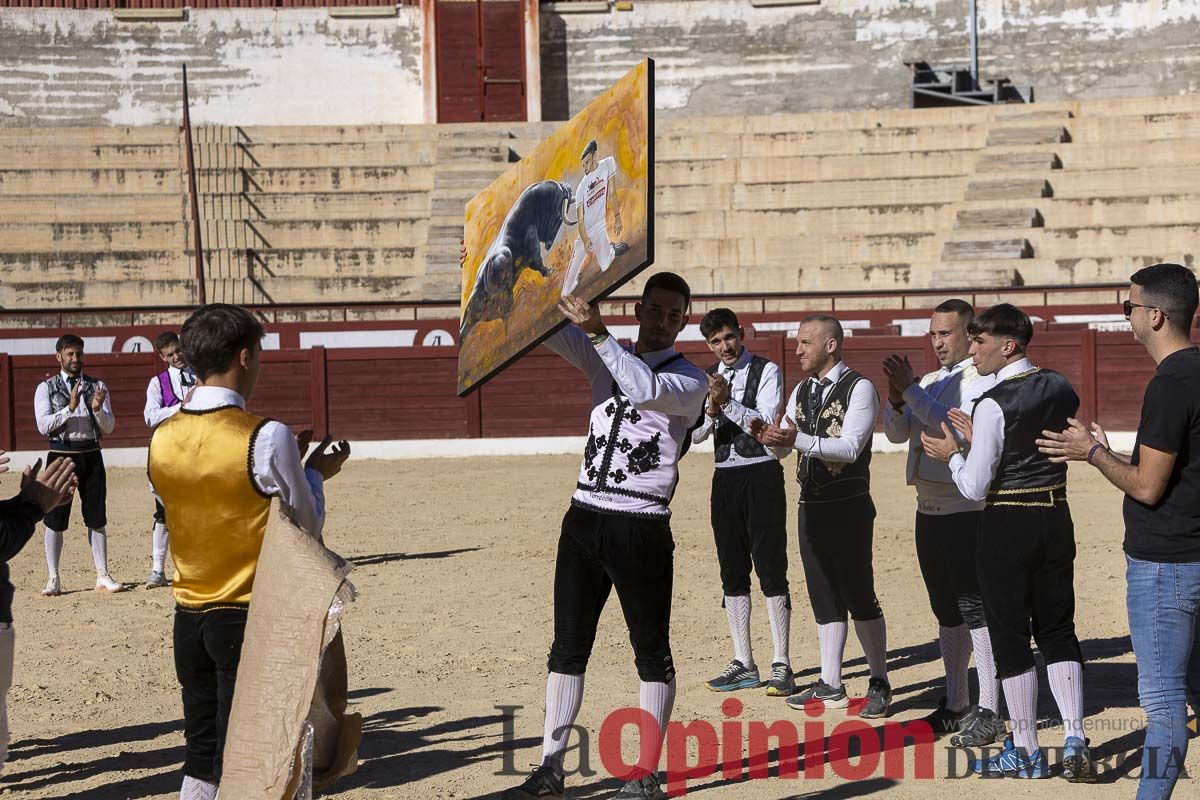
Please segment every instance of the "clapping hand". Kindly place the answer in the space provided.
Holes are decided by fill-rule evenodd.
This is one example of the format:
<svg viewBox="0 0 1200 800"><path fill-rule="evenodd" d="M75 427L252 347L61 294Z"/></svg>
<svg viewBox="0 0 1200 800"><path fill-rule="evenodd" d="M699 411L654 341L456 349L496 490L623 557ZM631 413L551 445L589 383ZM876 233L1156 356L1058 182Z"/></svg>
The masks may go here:
<svg viewBox="0 0 1200 800"><path fill-rule="evenodd" d="M98 386L93 395L91 403L91 408L93 412L100 412L104 402L108 395L106 389Z"/></svg>
<svg viewBox="0 0 1200 800"><path fill-rule="evenodd" d="M949 426L944 421L941 425L942 437L933 437L923 431L921 435L921 440L924 451L930 457L943 462L948 462L954 453L960 452L958 443Z"/></svg>
<svg viewBox="0 0 1200 800"><path fill-rule="evenodd" d="M1107 436L1098 424L1093 423L1090 430L1084 423L1074 418L1068 418L1069 427L1060 433L1049 431L1043 431L1044 438L1036 440L1039 451L1049 456L1052 463L1061 463L1073 460L1086 461L1094 446L1099 445L1108 448Z"/></svg>
<svg viewBox="0 0 1200 800"><path fill-rule="evenodd" d="M794 447L798 431L794 421L784 415L782 410L777 414L775 424L769 424L757 418L750 420L750 432L763 446L776 447L785 447L790 448ZM783 428L782 424L785 419L791 427Z"/></svg>
<svg viewBox="0 0 1200 800"><path fill-rule="evenodd" d="M731 387L728 381L720 375L711 375L707 375L710 389L709 394L710 403L718 407L725 405L730 400Z"/></svg>
<svg viewBox="0 0 1200 800"><path fill-rule="evenodd" d="M74 474L75 464L71 458L60 458L44 470L41 469L42 462L40 458L32 467L26 467L22 474L20 497L35 504L45 513L69 501L72 497L77 486L77 479Z"/></svg>
<svg viewBox="0 0 1200 800"><path fill-rule="evenodd" d="M338 474L351 453L350 444L343 439L330 448L333 438L327 435L308 458L305 464L306 468L315 470L321 474L326 481Z"/></svg>
<svg viewBox="0 0 1200 800"><path fill-rule="evenodd" d="M968 444L972 442L973 434L973 427L972 418L959 408L951 408L948 413L949 420L954 429L957 434L957 438Z"/></svg>

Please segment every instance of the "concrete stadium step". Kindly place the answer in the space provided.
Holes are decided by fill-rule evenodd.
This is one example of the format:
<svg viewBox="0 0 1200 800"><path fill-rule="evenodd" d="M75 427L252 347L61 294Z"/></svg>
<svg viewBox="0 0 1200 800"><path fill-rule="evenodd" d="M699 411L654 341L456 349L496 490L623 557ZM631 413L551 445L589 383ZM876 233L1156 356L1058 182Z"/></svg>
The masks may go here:
<svg viewBox="0 0 1200 800"><path fill-rule="evenodd" d="M1046 258L1069 258L1137 256L1149 255L1166 251L1175 252L1194 252L1196 243L1200 238L1200 224L1193 220L1189 224L1132 226L1128 227L1060 228L1031 231L1029 237L1039 255Z"/></svg>
<svg viewBox="0 0 1200 800"><path fill-rule="evenodd" d="M76 194L109 195L179 194L186 189L186 177L180 168L131 169L22 169L0 170L0 195L55 195Z"/></svg>
<svg viewBox="0 0 1200 800"><path fill-rule="evenodd" d="M954 226L956 230L1030 228L1044 226L1044 220L1038 209L1027 207L997 207L961 209L957 212Z"/></svg>
<svg viewBox="0 0 1200 800"><path fill-rule="evenodd" d="M469 191L473 195L487 187L498 177L502 174L508 164L497 164L495 169L481 169L477 168L450 170L445 169L439 164L434 179L434 191L441 193L448 191L455 192Z"/></svg>
<svg viewBox="0 0 1200 800"><path fill-rule="evenodd" d="M232 219L304 220L312 219L424 219L429 217L429 195L427 191L393 192L345 192L204 194L200 195L203 220Z"/></svg>
<svg viewBox="0 0 1200 800"><path fill-rule="evenodd" d="M394 275L312 277L308 276L277 276L262 274L250 279L212 279L208 293L210 302L312 303L314 298L337 298L338 303L371 302L395 302L418 301L430 298L444 298L456 295L457 291L443 282L424 276L415 277Z"/></svg>
<svg viewBox="0 0 1200 800"><path fill-rule="evenodd" d="M1039 173L1063 168L1063 163L1057 153L1051 152L1021 152L1019 153L986 153L980 156L976 164L976 171L980 173Z"/></svg>
<svg viewBox="0 0 1200 800"><path fill-rule="evenodd" d="M994 127L989 131L986 142L987 147L1026 145L1036 145L1066 143L1071 141L1071 135L1066 127L1059 125L1052 126L1038 126Z"/></svg>
<svg viewBox="0 0 1200 800"><path fill-rule="evenodd" d="M278 220L265 219L252 221L238 220L207 220L202 229L204 250L253 248L268 251L278 248L317 248L414 247L425 243L428 224L424 219L398 219ZM191 246L190 226L184 225L187 235L187 246ZM0 226L0 247L3 243L3 226Z"/></svg>
<svg viewBox="0 0 1200 800"><path fill-rule="evenodd" d="M254 275L261 277L272 276L278 279L344 277L353 277L365 280L374 276L385 277L412 277L424 274L424 247L397 247L255 248L240 250L205 250L205 257L210 269L205 273L215 278Z"/></svg>
<svg viewBox="0 0 1200 800"><path fill-rule="evenodd" d="M983 265L973 262L959 264L947 263L937 269L929 270L919 270L912 275L912 286L922 286L928 288L943 288L964 289L977 287L984 288L1005 287L1027 285L1017 268L1010 266L997 266Z"/></svg>
<svg viewBox="0 0 1200 800"><path fill-rule="evenodd" d="M936 260L940 254L940 236L930 233L889 236L868 236L853 238L831 238L728 239L656 239L655 256L676 263L720 267L775 268L789 266L853 265L879 263L907 263Z"/></svg>
<svg viewBox="0 0 1200 800"><path fill-rule="evenodd" d="M5 280L0 286L0 306L11 308L33 309L94 308L133 306L145 306L158 307L174 305L194 305L197 301L194 281L182 279L172 280L141 278L134 280L115 280L90 278L85 280L75 280L52 283L41 281L30 282Z"/></svg>
<svg viewBox="0 0 1200 800"><path fill-rule="evenodd" d="M390 166L386 167L318 167L223 169L197 170L198 191L205 193L231 193L246 192L252 195L259 193L388 192L430 191L433 184L433 168L429 166ZM183 185L186 191L186 177Z"/></svg>
<svg viewBox="0 0 1200 800"><path fill-rule="evenodd" d="M1160 196L1170 194L1184 194L1193 192L1200 183L1200 166L1183 166L1174 168L1157 166L1143 169L1082 171L1064 170L1054 176L1054 197L1068 199L1129 198L1143 196Z"/></svg>
<svg viewBox="0 0 1200 800"><path fill-rule="evenodd" d="M794 155L875 154L947 150L977 149L985 145L986 128L982 126L942 127L918 127L907 128L882 128L853 131L832 131L813 133L748 134L742 138L740 155L744 157L772 157Z"/></svg>
<svg viewBox="0 0 1200 800"><path fill-rule="evenodd" d="M29 223L40 222L101 222L117 220L138 220L144 222L162 222L184 220L189 213L183 194L113 195L72 194L68 195L0 195L0 220Z"/></svg>
<svg viewBox="0 0 1200 800"><path fill-rule="evenodd" d="M810 183L734 185L730 194L730 202L719 202L720 191L714 192L716 208L732 206L739 209L819 208L950 202L962 199L967 177L943 178L888 179L872 181L828 182L815 187ZM663 207L707 210L715 206L705 198L706 187L670 187L663 191Z"/></svg>
<svg viewBox="0 0 1200 800"><path fill-rule="evenodd" d="M667 211L656 215L655 230L657 236L671 238L729 236L737 238L752 238L759 236L770 238L805 236L893 234L930 232L950 229L954 219L954 209L951 203L932 203L885 206L815 209L711 210L687 212Z"/></svg>
<svg viewBox="0 0 1200 800"><path fill-rule="evenodd" d="M82 253L113 250L130 252L167 250L182 245L186 222L65 222L43 223L0 223L0 253L15 253L49 251L68 253Z"/></svg>
<svg viewBox="0 0 1200 800"><path fill-rule="evenodd" d="M182 134L176 126L118 126L110 127L52 126L39 128L5 127L0 128L0 145L5 147L26 145L83 147L111 145L168 146L181 146Z"/></svg>
<svg viewBox="0 0 1200 800"><path fill-rule="evenodd" d="M1128 146L1115 146L1108 144L1075 145L1063 149L1062 154L1065 169L1075 171L1089 171L1113 169L1143 169L1157 167L1200 166L1200 137L1192 139L1180 139L1132 143Z"/></svg>
<svg viewBox="0 0 1200 800"><path fill-rule="evenodd" d="M1200 138L1200 110L1189 110L1181 113L1149 113L1132 116L1113 115L1089 117L1073 121L1070 126L1073 141L1078 144L1100 144L1126 141L1137 143L1165 140Z"/></svg>
<svg viewBox="0 0 1200 800"><path fill-rule="evenodd" d="M253 167L260 168L373 167L421 166L434 164L435 143L426 141L398 142L379 141L375 142L353 142L337 145L298 143L211 143L195 145L195 160L197 169Z"/></svg>
<svg viewBox="0 0 1200 800"><path fill-rule="evenodd" d="M933 151L928 152L856 156L802 156L771 158L745 158L699 159L662 162L656 166L655 181L657 186L708 185L719 183L788 183L878 179L882 177L938 177L968 174L975 163L972 151Z"/></svg>
<svg viewBox="0 0 1200 800"><path fill-rule="evenodd" d="M1144 196L1128 198L1055 198L1042 204L1041 208L1046 218L1045 228L1077 228L1086 227L1191 224L1200 219L1200 193L1181 193L1179 194Z"/></svg>
<svg viewBox="0 0 1200 800"><path fill-rule="evenodd" d="M1077 104L1076 116L1081 118L1088 117L1096 117L1105 118L1149 114L1154 115L1184 113L1200 110L1200 95L1184 94L1157 97L1151 96L1084 101Z"/></svg>
<svg viewBox="0 0 1200 800"><path fill-rule="evenodd" d="M1031 259L1034 255L1034 249L1027 238L1009 238L1007 239L967 239L944 242L941 258L945 261Z"/></svg>
<svg viewBox="0 0 1200 800"><path fill-rule="evenodd" d="M146 280L173 279L184 280L191 274L190 263L184 260L182 246L170 250L148 251L32 251L0 253L0 276L5 284L11 281L28 281L35 277L48 285L65 282L128 281L132 284Z"/></svg>
<svg viewBox="0 0 1200 800"><path fill-rule="evenodd" d="M83 146L66 144L60 145L29 144L25 145L10 145L0 146L0 170L23 169L153 169L180 168L183 151L176 145L145 145L123 144Z"/></svg>
<svg viewBox="0 0 1200 800"><path fill-rule="evenodd" d="M967 186L965 197L969 200L1025 199L1034 198L1051 197L1055 193L1049 181L1039 178L993 178L995 179L972 180Z"/></svg>
<svg viewBox="0 0 1200 800"><path fill-rule="evenodd" d="M438 140L435 153L437 161L464 161L506 164L516 160L515 155L506 144L491 144L475 142L463 142Z"/></svg>
<svg viewBox="0 0 1200 800"><path fill-rule="evenodd" d="M323 144L334 145L350 143L435 141L438 137L438 125L296 125L292 126L193 126L193 141L199 143L223 142L228 143Z"/></svg>

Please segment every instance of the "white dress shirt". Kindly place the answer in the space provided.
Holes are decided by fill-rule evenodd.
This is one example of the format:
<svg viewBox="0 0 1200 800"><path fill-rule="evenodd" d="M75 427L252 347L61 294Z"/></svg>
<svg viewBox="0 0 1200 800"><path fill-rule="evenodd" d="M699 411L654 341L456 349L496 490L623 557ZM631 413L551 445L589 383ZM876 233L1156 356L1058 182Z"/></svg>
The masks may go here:
<svg viewBox="0 0 1200 800"><path fill-rule="evenodd" d="M827 462L854 463L865 448L871 445L875 422L879 409L879 397L871 381L863 377L852 389L840 436L834 437L813 436L798 430L793 448L803 457L813 457ZM822 405L831 388L849 368L844 361L840 361L822 377L829 382L822 390L821 399ZM790 416L794 414L800 390L804 385L803 380L792 392L786 407L787 412L781 426L786 429L795 426ZM791 451L787 448L776 448L777 455L782 459ZM805 381L814 381L822 379L811 377Z"/></svg>
<svg viewBox="0 0 1200 800"><path fill-rule="evenodd" d="M730 385L730 398L722 407L717 417L710 417L705 411L702 423L692 434L692 442L699 445L723 425L735 425L749 435L751 420L758 419L773 425L782 401L782 375L778 366L769 361L763 366L754 407L747 407L740 402L744 397L752 356L744 347L742 353L732 367L721 364L717 371ZM735 448L731 446L728 458L716 464L716 468L729 468L776 460L774 450L767 448L767 455L748 458L739 455Z"/></svg>
<svg viewBox="0 0 1200 800"><path fill-rule="evenodd" d="M588 462L586 453L573 501L590 508L637 516L666 517L670 513L667 503L653 498L670 499L678 479L678 453L690 428L698 421L708 389L705 373L683 358L674 359L678 352L673 347L636 356L611 337L597 346L592 345L588 335L575 325L568 325L545 341L546 346L582 371L589 380L592 396L592 421L604 416L603 407L612 402L614 382L632 406L639 411L659 413L655 415L643 414L638 422L623 423L622 430L631 431L631 439L640 439L658 434L658 446L661 450L658 466L651 471L624 478L618 489L637 492L640 496L583 488L593 484L587 474ZM611 423L605 417L603 428L607 432Z"/></svg>
<svg viewBox="0 0 1200 800"><path fill-rule="evenodd" d="M259 429L252 445L254 481L264 494L280 497L284 511L297 525L317 538L321 535L325 514L325 501L323 491L323 478L317 470L303 468L296 439L285 424L270 420ZM190 410L202 410L230 406L245 409L245 401L237 392L221 387L197 386L190 401L183 406Z"/></svg>
<svg viewBox="0 0 1200 800"><path fill-rule="evenodd" d="M910 442L906 473L907 483L916 487L918 512L937 515L976 511L983 507L982 502L965 499L955 486L948 464L925 456L920 436L924 432L935 438L942 437L941 423L949 424L948 411L956 406L970 415L978 397L994 385L995 376L980 376L972 363L972 356L957 363L927 374L904 390L903 397L904 403L898 411L890 402L884 405L884 432L892 443Z"/></svg>
<svg viewBox="0 0 1200 800"><path fill-rule="evenodd" d="M183 375L186 373L190 381L195 385L195 378L189 369L181 370L170 365L167 371L174 395L181 401L176 405L164 407L163 402L162 387L157 374L151 378L146 391L146 402L144 410L144 419L148 427L153 428L178 412L187 393L191 389L183 387Z"/></svg>
<svg viewBox="0 0 1200 800"><path fill-rule="evenodd" d="M72 412L68 406L63 408L58 413L53 413L48 385L43 379L35 390L34 407L37 427L42 436L78 441L97 440L98 436L110 434L116 426L111 406L111 397L104 382L100 380L92 380L93 391L104 390L106 394L100 410L89 413L90 405L81 396L76 409ZM71 376L63 371L60 377L69 384Z"/></svg>
<svg viewBox="0 0 1200 800"><path fill-rule="evenodd" d="M986 498L1004 449L1005 433L1005 420L1000 406L990 398L985 398L976 403L972 420L972 441L967 457L957 452L950 457L949 466L954 482L963 496L971 500L982 501ZM1033 368L1031 362L1025 357L1007 365L996 373L995 384Z"/></svg>

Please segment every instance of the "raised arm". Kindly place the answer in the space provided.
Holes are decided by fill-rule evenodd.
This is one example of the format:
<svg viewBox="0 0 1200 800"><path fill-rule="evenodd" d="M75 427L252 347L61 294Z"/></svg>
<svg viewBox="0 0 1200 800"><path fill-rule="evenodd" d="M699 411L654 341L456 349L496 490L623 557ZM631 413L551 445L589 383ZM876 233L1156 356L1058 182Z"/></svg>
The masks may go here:
<svg viewBox="0 0 1200 800"><path fill-rule="evenodd" d="M643 410L652 410L672 415L695 417L700 413L708 388L707 382L695 376L664 371L657 373L641 359L626 350L611 336L595 346L595 350L621 390L634 406Z"/></svg>

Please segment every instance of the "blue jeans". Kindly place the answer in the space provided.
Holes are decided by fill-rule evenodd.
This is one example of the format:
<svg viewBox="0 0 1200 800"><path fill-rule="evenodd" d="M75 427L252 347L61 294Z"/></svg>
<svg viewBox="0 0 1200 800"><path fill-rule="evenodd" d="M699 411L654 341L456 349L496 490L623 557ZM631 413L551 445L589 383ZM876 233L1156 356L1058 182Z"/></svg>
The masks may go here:
<svg viewBox="0 0 1200 800"><path fill-rule="evenodd" d="M1200 563L1165 563L1141 561L1127 555L1127 607L1132 643L1137 664L1139 703L1148 717L1137 800L1160 800L1171 796L1188 748L1187 701L1200 695L1200 648L1197 628L1200 617Z"/></svg>

